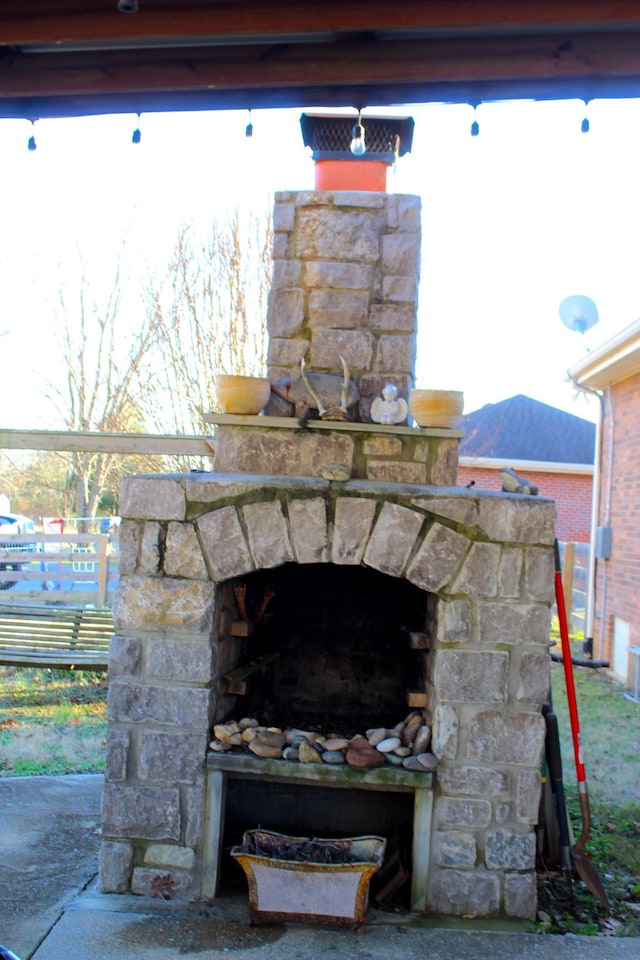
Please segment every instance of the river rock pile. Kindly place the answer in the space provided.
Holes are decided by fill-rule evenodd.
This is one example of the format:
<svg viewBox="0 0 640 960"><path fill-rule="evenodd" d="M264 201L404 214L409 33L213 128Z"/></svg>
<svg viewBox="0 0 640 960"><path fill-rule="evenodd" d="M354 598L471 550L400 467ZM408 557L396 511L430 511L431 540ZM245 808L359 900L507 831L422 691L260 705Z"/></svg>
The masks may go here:
<svg viewBox="0 0 640 960"><path fill-rule="evenodd" d="M356 769L369 769L389 765L426 773L436 769L437 759L429 750L431 739L431 728L418 711L414 711L392 728L380 727L369 729L362 735L346 738L333 733L325 736L321 733L294 728L264 727L253 717L214 725L210 749L215 752L248 752L258 757L289 760L305 763L347 764Z"/></svg>

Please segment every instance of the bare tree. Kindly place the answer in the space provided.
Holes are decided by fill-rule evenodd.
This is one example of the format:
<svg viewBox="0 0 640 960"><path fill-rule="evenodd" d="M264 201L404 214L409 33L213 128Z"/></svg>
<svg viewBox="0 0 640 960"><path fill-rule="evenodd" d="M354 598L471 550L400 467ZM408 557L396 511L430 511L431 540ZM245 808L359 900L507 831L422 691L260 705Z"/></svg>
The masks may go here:
<svg viewBox="0 0 640 960"><path fill-rule="evenodd" d="M49 384L49 394L68 430L122 431L142 429L140 410L144 394L150 381L150 354L158 331L153 317L139 311L134 323L122 313L122 251L104 302L99 305L92 296L92 286L85 263L81 263L81 272L75 296L70 293L69 285L58 291L56 317L60 340L62 381L58 384ZM76 517L95 517L103 493L116 481L120 457L102 453L74 452L68 455L73 489L73 507Z"/></svg>
<svg viewBox="0 0 640 960"><path fill-rule="evenodd" d="M163 279L150 286L147 292L148 321L159 331L157 343L161 353L155 383L154 408L148 411L148 418L155 418L155 427L163 432L200 433L202 429L201 413L212 409L215 402L214 380L218 373L228 372L262 375L265 367L266 339L266 313L271 267L271 229L269 217L243 213L237 208L224 220L215 221L204 238L199 237L192 226L184 224L178 234L171 261Z"/></svg>

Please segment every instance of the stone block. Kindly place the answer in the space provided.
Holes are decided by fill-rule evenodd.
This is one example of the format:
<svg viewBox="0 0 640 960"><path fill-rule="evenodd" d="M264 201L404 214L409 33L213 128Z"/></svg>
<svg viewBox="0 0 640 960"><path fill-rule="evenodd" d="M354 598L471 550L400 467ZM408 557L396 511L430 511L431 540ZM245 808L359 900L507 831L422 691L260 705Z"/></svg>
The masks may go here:
<svg viewBox="0 0 640 960"><path fill-rule="evenodd" d="M479 703L506 702L508 698L507 686L509 663L509 654L505 652L484 652L469 650L453 650L439 649L436 655L435 684L439 700L455 702L475 702Z"/></svg>
<svg viewBox="0 0 640 960"><path fill-rule="evenodd" d="M436 807L438 822L444 826L455 826L481 828L486 827L490 824L492 817L492 805L490 801L485 799L465 797L444 797L437 802Z"/></svg>
<svg viewBox="0 0 640 960"><path fill-rule="evenodd" d="M393 461L367 460L366 475L369 480L392 483L413 484L425 483L426 478L426 472L424 464L409 462Z"/></svg>
<svg viewBox="0 0 640 960"><path fill-rule="evenodd" d="M336 564L345 564L360 565L371 531L377 503L373 500L353 497L341 497L336 501L333 539L331 547L331 561Z"/></svg>
<svg viewBox="0 0 640 960"><path fill-rule="evenodd" d="M106 783L104 788L102 812L103 820L103 833L106 838L134 838L154 840L180 840L180 797L178 788L147 786L140 787Z"/></svg>
<svg viewBox="0 0 640 960"><path fill-rule="evenodd" d="M122 632L139 629L147 631L156 629L171 630L183 633L195 633L210 632L213 618L214 602L214 584L181 579L155 578L136 576L120 580L114 599L113 614L117 632Z"/></svg>
<svg viewBox="0 0 640 960"><path fill-rule="evenodd" d="M363 558L365 564L391 576L401 577L412 552L423 522L423 517L414 511L400 505L386 502L383 506L372 533Z"/></svg>
<svg viewBox="0 0 640 960"><path fill-rule="evenodd" d="M204 775L202 775L194 786L186 786L182 788L183 838L184 845L196 849L200 848L204 837L205 783Z"/></svg>
<svg viewBox="0 0 640 960"><path fill-rule="evenodd" d="M289 202L280 202L276 200L273 212L273 228L275 232L289 232L293 230L295 225L296 204Z"/></svg>
<svg viewBox="0 0 640 960"><path fill-rule="evenodd" d="M269 335L273 337L295 337L301 333L304 321L304 291L300 288L282 288L270 290L267 320L267 327Z"/></svg>
<svg viewBox="0 0 640 960"><path fill-rule="evenodd" d="M399 194L396 196L397 210L398 226L401 231L413 234L419 233L421 228L421 200L420 196Z"/></svg>
<svg viewBox="0 0 640 960"><path fill-rule="evenodd" d="M207 562L213 579L218 582L247 573L254 568L253 562L236 509L231 505L206 514L198 519L197 525Z"/></svg>
<svg viewBox="0 0 640 960"><path fill-rule="evenodd" d="M216 506L223 502L228 502L232 499L255 490L258 483L258 479L249 480L244 477L230 474L216 473L207 474L204 480L201 473L188 474L185 484L188 504L199 506L201 512L205 512L207 507ZM237 435L242 432L236 428L219 427L217 433L221 435L229 433ZM259 485L263 486L263 478L260 476Z"/></svg>
<svg viewBox="0 0 640 960"><path fill-rule="evenodd" d="M140 526L137 522L125 519L120 523L119 538L119 553L118 564L120 576L132 574L137 571L137 561L140 543L141 532Z"/></svg>
<svg viewBox="0 0 640 960"><path fill-rule="evenodd" d="M166 868L176 868L184 870L189 870L193 869L195 862L195 853L192 848L173 844L152 843L147 848L144 854L143 863L146 866L151 865Z"/></svg>
<svg viewBox="0 0 640 960"><path fill-rule="evenodd" d="M105 765L105 779L109 782L121 782L126 780L127 772L127 759L130 742L130 733L126 730L121 730L111 727L108 729Z"/></svg>
<svg viewBox="0 0 640 960"><path fill-rule="evenodd" d="M462 831L436 833L435 854L435 861L439 866L458 868L470 868L475 866L477 855L477 847L475 835Z"/></svg>
<svg viewBox="0 0 640 960"><path fill-rule="evenodd" d="M142 645L139 639L123 636L116 634L111 639L109 649L109 655L108 676L109 680L124 676L133 677L138 674L142 656Z"/></svg>
<svg viewBox="0 0 640 960"><path fill-rule="evenodd" d="M210 639L164 639L154 638L146 641L146 654L144 675L147 680L164 680L183 683L207 684L211 683L213 650Z"/></svg>
<svg viewBox="0 0 640 960"><path fill-rule="evenodd" d="M452 588L453 592L476 596L495 596L497 591L497 578L501 552L500 546L496 544L474 543L466 556L462 567Z"/></svg>
<svg viewBox="0 0 640 960"><path fill-rule="evenodd" d="M443 497L435 496L433 497L414 497L411 502L412 506L422 509L437 516L449 519L468 527L472 527L477 524L478 516L477 502L465 496L457 496Z"/></svg>
<svg viewBox="0 0 640 960"><path fill-rule="evenodd" d="M263 429L259 431L227 430L221 431L216 445L215 469L221 471L233 471L242 473L299 477L321 477L323 469L330 464L340 463L351 467L353 460L354 440L350 434L299 429L275 430Z"/></svg>
<svg viewBox="0 0 640 960"><path fill-rule="evenodd" d="M521 657L518 686L516 692L516 701L528 701L532 706L540 708L548 700L550 684L550 658L548 653L543 651L524 651Z"/></svg>
<svg viewBox="0 0 640 960"><path fill-rule="evenodd" d="M529 767L538 765L541 759L545 736L545 723L541 715L529 713L508 713L496 710L485 710L477 712L469 724L466 751L469 759L492 763L512 764Z"/></svg>
<svg viewBox="0 0 640 960"><path fill-rule="evenodd" d="M505 830L496 830L486 834L485 861L488 869L532 870L535 865L535 856L536 848L535 835L532 831L524 835Z"/></svg>
<svg viewBox="0 0 640 960"><path fill-rule="evenodd" d="M429 465L429 473L427 482L435 486L454 486L457 480L458 460L458 451L459 441L455 439L441 439L431 440L430 444L432 460Z"/></svg>
<svg viewBox="0 0 640 960"><path fill-rule="evenodd" d="M479 917L497 914L500 906L500 885L498 876L479 869L471 870L462 870L448 869L440 867L430 872L430 880L427 893L429 909L435 914Z"/></svg>
<svg viewBox="0 0 640 960"><path fill-rule="evenodd" d="M288 512L290 532L295 558L298 563L309 563L328 562L328 533L326 504L323 498L314 497L309 499L291 499L288 504Z"/></svg>
<svg viewBox="0 0 640 960"><path fill-rule="evenodd" d="M121 517L136 519L148 519L157 521L185 519L186 502L184 488L177 477L144 477L128 476L123 479L121 486L120 509Z"/></svg>
<svg viewBox="0 0 640 960"><path fill-rule="evenodd" d="M173 688L143 684L131 684L119 682L109 685L107 698L109 722L126 723L154 722L165 726L190 727L199 730L208 730L208 713L209 691L205 689L182 687Z"/></svg>
<svg viewBox="0 0 640 960"><path fill-rule="evenodd" d="M183 577L189 579L208 580L208 572L193 524L170 522L167 529L164 558L164 571L168 576Z"/></svg>
<svg viewBox="0 0 640 960"><path fill-rule="evenodd" d="M336 208L347 207L378 208L384 208L386 205L386 195L381 193L366 191L344 190L333 192L333 201Z"/></svg>
<svg viewBox="0 0 640 960"><path fill-rule="evenodd" d="M555 560L554 551L547 548L527 548L524 552L525 574L525 591L528 599L553 603L555 599Z"/></svg>
<svg viewBox="0 0 640 960"><path fill-rule="evenodd" d="M257 569L264 569L279 566L294 559L293 551L290 543L287 524L283 515L281 504L275 500L243 506L242 511L250 549Z"/></svg>
<svg viewBox="0 0 640 960"><path fill-rule="evenodd" d="M503 547L500 562L497 587L499 596L514 599L520 596L523 559L522 549L518 548Z"/></svg>
<svg viewBox="0 0 640 960"><path fill-rule="evenodd" d="M524 604L480 602L478 606L479 626L479 638L481 642L493 644L542 644L547 648L549 635L550 619L549 607L537 604Z"/></svg>
<svg viewBox="0 0 640 960"><path fill-rule="evenodd" d="M313 329L319 328L346 329L360 328L366 324L369 296L367 292L354 291L314 290L309 294L308 313L309 326Z"/></svg>
<svg viewBox="0 0 640 960"><path fill-rule="evenodd" d="M379 337L375 360L375 371L380 373L413 374L415 365L415 358L416 344L413 336L383 334Z"/></svg>
<svg viewBox="0 0 640 960"><path fill-rule="evenodd" d="M451 766L438 769L438 781L444 794L465 795L478 795L486 797L497 797L506 795L509 790L509 777L507 773L490 767L462 766Z"/></svg>
<svg viewBox="0 0 640 960"><path fill-rule="evenodd" d="M536 916L537 906L537 879L534 870L526 873L509 873L504 876L504 911L507 916L516 918L533 920Z"/></svg>
<svg viewBox="0 0 640 960"><path fill-rule="evenodd" d="M102 893L125 893L129 891L131 874L133 862L133 845L128 842L119 842L106 840L102 842L99 852L99 888Z"/></svg>
<svg viewBox="0 0 640 960"><path fill-rule="evenodd" d="M310 365L317 370L335 372L339 367L340 362L339 356L343 357L352 371L371 369L374 346L374 337L368 330L337 330L320 328L314 331L310 353Z"/></svg>
<svg viewBox="0 0 640 960"><path fill-rule="evenodd" d="M380 255L380 235L382 227L382 212L378 209L363 209L350 211L333 209L329 207L313 206L299 209L298 225L294 240L295 255L305 260L312 261L320 259L331 260L353 261L361 263L376 263Z"/></svg>
<svg viewBox="0 0 640 960"><path fill-rule="evenodd" d="M461 600L445 601L441 600L438 606L437 627L437 638L440 643L466 643L471 639L473 631L471 603L467 600Z"/></svg>
<svg viewBox="0 0 640 960"><path fill-rule="evenodd" d="M456 709L448 704L438 704L433 713L433 722L431 750L438 759L446 758L455 759L457 754L458 742L458 717Z"/></svg>
<svg viewBox="0 0 640 960"><path fill-rule="evenodd" d="M273 261L273 267L271 285L271 289L286 288L296 288L301 287L302 265L301 261L286 259L277 259ZM290 210L295 210L291 206Z"/></svg>
<svg viewBox="0 0 640 960"><path fill-rule="evenodd" d="M309 339L299 338L270 338L268 352L268 361L270 365L278 366L291 367L299 371L301 360L306 357L310 344Z"/></svg>
<svg viewBox="0 0 640 960"><path fill-rule="evenodd" d="M148 521L143 524L138 561L138 572L143 574L154 575L159 572L161 563L161 527L159 523L155 521Z"/></svg>
<svg viewBox="0 0 640 960"><path fill-rule="evenodd" d="M485 496L479 502L480 526L490 539L494 541L525 544L537 544L553 546L555 531L555 505L553 501L507 494L497 494L492 496Z"/></svg>
<svg viewBox="0 0 640 960"><path fill-rule="evenodd" d="M313 261L305 263L304 283L309 288L340 289L345 290L361 290L368 291L371 287L373 279L373 266L369 264L331 261Z"/></svg>
<svg viewBox="0 0 640 960"><path fill-rule="evenodd" d="M133 872L131 882L131 892L136 895L148 897L152 896L153 885L159 876L163 877L168 874L173 885L172 898L183 897L190 893L193 881L189 873L175 869L169 871L161 870L156 867L151 868L140 866L135 866Z"/></svg>
<svg viewBox="0 0 640 960"><path fill-rule="evenodd" d="M289 255L292 244L291 241L291 236L289 232L275 232L273 237L272 252L273 259L284 259Z"/></svg>
<svg viewBox="0 0 640 960"><path fill-rule="evenodd" d="M400 438L387 435L373 436L365 440L363 445L363 449L366 456L374 456L399 457L402 453L402 441Z"/></svg>
<svg viewBox="0 0 640 960"><path fill-rule="evenodd" d="M541 791L541 777L539 769L523 770L517 775L516 790L516 817L522 822L530 824L537 824Z"/></svg>
<svg viewBox="0 0 640 960"><path fill-rule="evenodd" d="M382 263L385 274L390 275L415 277L419 274L421 238L419 233L398 233L385 235L382 239Z"/></svg>
<svg viewBox="0 0 640 960"><path fill-rule="evenodd" d="M387 303L372 304L369 313L369 328L378 333L384 332L389 333L415 333L417 324L416 308ZM415 279L407 278L391 278L396 281L404 284L415 283Z"/></svg>
<svg viewBox="0 0 640 960"><path fill-rule="evenodd" d="M181 733L177 734L169 734L161 732L143 732L140 739L139 758L139 776L141 780L171 783L181 783L190 784L195 782L198 771L203 768L208 736Z"/></svg>
<svg viewBox="0 0 640 960"><path fill-rule="evenodd" d="M383 280L382 293L385 300L390 301L416 303L418 296L418 281L416 277L402 276L385 276ZM413 329L415 326L415 311L411 327L402 327L402 329Z"/></svg>
<svg viewBox="0 0 640 960"><path fill-rule="evenodd" d="M410 581L422 589L437 593L450 582L460 566L470 544L467 537L435 521L429 530L423 542L409 566L407 576Z"/></svg>

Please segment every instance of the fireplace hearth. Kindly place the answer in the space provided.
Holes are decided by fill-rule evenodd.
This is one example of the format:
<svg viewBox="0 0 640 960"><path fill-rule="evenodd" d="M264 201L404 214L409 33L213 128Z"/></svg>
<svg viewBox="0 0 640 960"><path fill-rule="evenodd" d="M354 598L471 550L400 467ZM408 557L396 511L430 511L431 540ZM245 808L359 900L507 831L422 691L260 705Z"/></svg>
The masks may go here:
<svg viewBox="0 0 640 960"><path fill-rule="evenodd" d="M332 373L338 352L346 358L361 399L353 422L213 414L215 456L212 473L126 477L121 488L121 563L109 667L109 719L100 874L103 891L148 894L156 876L170 874L178 897L213 899L229 880L230 848L256 827L295 836L404 838L410 891L407 903L414 909L450 915L533 917L536 909L535 840L544 731L541 708L549 693L549 610L554 598L554 503L542 498L456 487L458 430L370 423L370 405L387 381L406 399L413 380L420 208L415 198L349 191L278 194L274 219L274 280L269 311L269 377L295 376L304 355L310 369ZM259 756L237 744L221 750L210 746L224 726L253 719L260 727L298 731L285 746L299 748L304 737L368 741L376 728L389 739L413 716L432 733L423 770L404 762L413 752L367 767L322 756Z"/></svg>

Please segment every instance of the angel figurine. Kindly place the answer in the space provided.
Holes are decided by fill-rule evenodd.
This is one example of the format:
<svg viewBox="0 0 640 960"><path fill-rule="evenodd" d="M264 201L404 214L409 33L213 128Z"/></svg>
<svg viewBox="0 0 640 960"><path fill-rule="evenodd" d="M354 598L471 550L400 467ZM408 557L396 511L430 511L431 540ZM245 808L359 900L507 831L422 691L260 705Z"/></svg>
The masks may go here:
<svg viewBox="0 0 640 960"><path fill-rule="evenodd" d="M407 419L408 413L408 406L406 401L402 398L398 399L398 392L397 387L391 384L387 384L382 390L382 396L375 399L371 406L371 418L373 422L383 424L397 424Z"/></svg>

